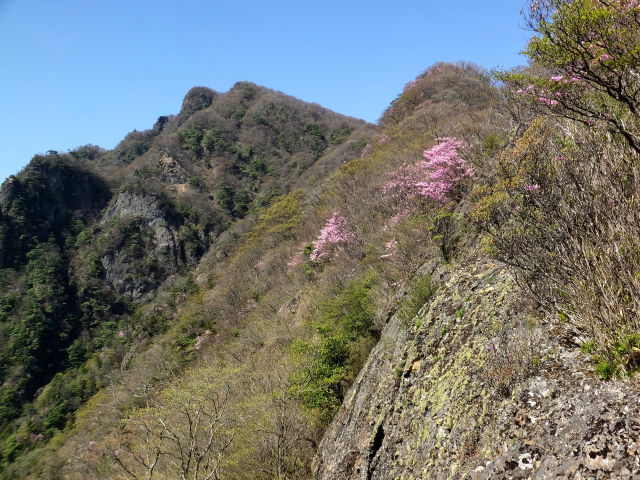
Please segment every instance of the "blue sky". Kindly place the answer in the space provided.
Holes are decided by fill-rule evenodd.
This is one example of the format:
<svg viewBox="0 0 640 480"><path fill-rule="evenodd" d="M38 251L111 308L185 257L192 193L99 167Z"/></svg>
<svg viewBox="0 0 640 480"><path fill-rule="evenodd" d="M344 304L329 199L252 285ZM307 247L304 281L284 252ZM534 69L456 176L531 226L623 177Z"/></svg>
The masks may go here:
<svg viewBox="0 0 640 480"><path fill-rule="evenodd" d="M89 143L112 149L130 130L150 128L159 115L177 113L184 95L191 86L202 85L226 92L236 81L247 80L347 114L374 122L404 84L436 61L471 61L488 68L509 67L526 63L519 54L530 34L521 28L520 10L525 0L436 0L325 0L319 3L308 0L241 1L191 0L0 0L0 180L20 170L34 154L51 150L65 151Z"/></svg>

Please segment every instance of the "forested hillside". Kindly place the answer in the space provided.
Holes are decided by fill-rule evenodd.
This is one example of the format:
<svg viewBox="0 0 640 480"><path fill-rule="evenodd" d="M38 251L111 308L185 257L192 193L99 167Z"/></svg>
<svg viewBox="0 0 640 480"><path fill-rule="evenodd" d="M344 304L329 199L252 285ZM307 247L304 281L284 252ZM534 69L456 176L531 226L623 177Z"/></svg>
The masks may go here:
<svg viewBox="0 0 640 480"><path fill-rule="evenodd" d="M0 423L4 445L3 469L73 424L75 411L95 394L121 376L140 348L172 326L172 312L175 302L197 289L192 270L208 251L214 264L223 260L241 235L253 225L258 211L295 188L313 188L317 181L363 148L367 124L243 81L223 95L199 86L186 95L179 115L160 117L151 130L130 133L112 152L88 145L67 153L51 152L35 157L21 173L4 181L0 197L0 224L2 372ZM183 359L192 354L199 333L216 329L217 319L207 318L186 327L173 338L177 355ZM160 290L166 294L170 306L149 305Z"/></svg>
<svg viewBox="0 0 640 480"><path fill-rule="evenodd" d="M24 171L4 183L0 192L2 382L2 479L137 479L612 478L629 479L640 474L640 387L635 374L640 368L638 219L640 103L640 3L626 0L534 0L525 18L535 33L527 48L530 66L492 74L472 64L437 63L409 82L373 126L244 82L222 95L200 86L188 92L179 115L160 118L151 130L130 133L112 152L91 146L36 157Z"/></svg>

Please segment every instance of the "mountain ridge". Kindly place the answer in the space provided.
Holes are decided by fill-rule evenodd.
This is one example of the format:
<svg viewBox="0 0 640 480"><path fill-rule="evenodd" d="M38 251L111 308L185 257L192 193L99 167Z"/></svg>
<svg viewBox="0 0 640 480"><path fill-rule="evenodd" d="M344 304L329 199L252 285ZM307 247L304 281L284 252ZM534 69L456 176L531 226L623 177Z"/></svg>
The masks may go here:
<svg viewBox="0 0 640 480"><path fill-rule="evenodd" d="M241 81L224 95L199 86L188 92L179 115L160 118L151 130L130 133L112 152L89 147L64 155L53 153L36 161L58 170L69 164L95 165L108 174L105 195L84 203L55 194L66 178L96 178L95 173L43 176L33 167L6 185L7 209L0 208L3 245L14 245L0 274L0 338L8 347L0 352L1 479L114 479L167 478L257 480L415 478L635 478L640 472L638 405L640 360L638 255L640 170L638 166L637 57L639 5L635 2L569 1L536 3L527 20L537 33L528 47L532 65L492 75L471 63L436 63L407 84L374 127Z"/></svg>
<svg viewBox="0 0 640 480"><path fill-rule="evenodd" d="M221 234L235 223L252 222L253 212L299 183L308 185L360 148L351 132L369 128L364 122L339 115L248 82L239 82L229 92L220 94L200 86L187 92L179 115L160 117L152 129L128 134L112 151L89 145L66 153L52 152L35 158L19 174L7 178L0 189L0 266L3 276L2 336L6 344L3 357L3 405L0 409L5 436L28 418L35 437L46 438L65 425L78 407L104 382L92 376L65 400L48 394L53 377L71 375L89 358L110 347L112 331L142 305L153 299L159 286L187 275ZM33 413L20 411L32 401L39 404ZM167 327L157 324L151 330L156 333ZM289 116L297 122L283 121L278 115Z"/></svg>

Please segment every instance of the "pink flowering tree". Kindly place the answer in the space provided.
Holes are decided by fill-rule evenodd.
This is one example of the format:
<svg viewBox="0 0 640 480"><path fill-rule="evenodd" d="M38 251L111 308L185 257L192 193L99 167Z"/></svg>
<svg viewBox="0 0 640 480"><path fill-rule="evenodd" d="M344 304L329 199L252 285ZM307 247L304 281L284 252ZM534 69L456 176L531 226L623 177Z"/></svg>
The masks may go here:
<svg viewBox="0 0 640 480"><path fill-rule="evenodd" d="M422 153L424 160L401 167L390 175L390 179L383 188L384 192L392 201L397 212L394 218L396 221L410 213L415 208L416 200L425 199L441 204L457 199L457 187L463 179L473 176L474 172L470 164L461 156L460 151L466 148L466 144L458 139L446 137L437 139L439 143Z"/></svg>
<svg viewBox="0 0 640 480"><path fill-rule="evenodd" d="M498 76L512 87L516 94L538 109L581 122L590 127L603 127L612 132L618 133L636 152L640 154L640 78L637 73L640 62L640 0L532 0L527 21L536 34L529 43L526 53L537 67L533 69L518 70Z"/></svg>
<svg viewBox="0 0 640 480"><path fill-rule="evenodd" d="M346 218L335 211L332 216L327 220L318 237L313 244L313 249L310 255L310 259L315 262L326 260L334 253L337 247L347 244L356 238Z"/></svg>

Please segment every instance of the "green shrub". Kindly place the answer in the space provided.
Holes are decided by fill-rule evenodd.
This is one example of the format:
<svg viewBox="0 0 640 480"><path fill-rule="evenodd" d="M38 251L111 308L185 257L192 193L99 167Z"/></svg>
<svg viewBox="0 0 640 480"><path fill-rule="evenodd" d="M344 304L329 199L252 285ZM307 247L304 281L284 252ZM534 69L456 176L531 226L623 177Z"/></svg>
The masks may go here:
<svg viewBox="0 0 640 480"><path fill-rule="evenodd" d="M159 175L160 171L159 166L147 165L135 170L134 173L135 176L145 179L148 179Z"/></svg>
<svg viewBox="0 0 640 480"><path fill-rule="evenodd" d="M72 342L72 343L67 349L67 354L68 362L69 366L74 367L79 367L85 360L87 358L88 350L85 344L81 340L77 339Z"/></svg>
<svg viewBox="0 0 640 480"><path fill-rule="evenodd" d="M190 186L197 190L203 190L205 186L205 184L204 179L200 176L196 175L188 178L188 182Z"/></svg>
<svg viewBox="0 0 640 480"><path fill-rule="evenodd" d="M4 439L4 447L2 451L2 462L5 466L11 463L19 453L24 446L17 440L16 435L10 435Z"/></svg>
<svg viewBox="0 0 640 480"><path fill-rule="evenodd" d="M595 369L596 372L602 379L607 380L611 379L618 374L618 370L612 362L608 360L601 360L597 365Z"/></svg>
<svg viewBox="0 0 640 480"><path fill-rule="evenodd" d="M75 240L75 246L78 248L86 245L90 243L93 237L93 230L92 228L88 228L83 230L77 235L77 236Z"/></svg>
<svg viewBox="0 0 640 480"><path fill-rule="evenodd" d="M590 354L594 353L596 349L596 344L592 341L588 341L583 343L580 348L582 352L586 354Z"/></svg>
<svg viewBox="0 0 640 480"><path fill-rule="evenodd" d="M418 276L414 279L412 287L403 298L400 303L398 310L398 315L403 321L408 322L415 318L419 311L431 298L435 293L437 289L430 275L427 274L422 276Z"/></svg>
<svg viewBox="0 0 640 480"><path fill-rule="evenodd" d="M338 130L335 131L330 134L329 143L333 145L342 143L350 136L353 131L352 127L347 126L343 126Z"/></svg>
<svg viewBox="0 0 640 480"><path fill-rule="evenodd" d="M224 210L228 212L233 212L234 201L233 200L235 192L234 188L228 184L223 184L215 191L215 195L218 205Z"/></svg>
<svg viewBox="0 0 640 480"><path fill-rule="evenodd" d="M225 137L218 129L207 130L202 139L202 145L207 152L211 155L216 156L222 155L229 150L230 146Z"/></svg>
<svg viewBox="0 0 640 480"><path fill-rule="evenodd" d="M570 324L585 336L590 353L600 361L604 360L614 368L597 367L601 376L635 371L638 360L629 339L640 332L640 278L636 276L640 263L640 251L637 247L640 227L634 217L640 206L640 200L637 195L639 172L637 163L629 161L634 153L621 142L611 141L608 133L575 127L569 138L550 121L536 120L501 158L492 187L476 190L477 198L471 214L490 236L490 254L513 267L518 279L551 314L562 308L561 320Z"/></svg>
<svg viewBox="0 0 640 480"><path fill-rule="evenodd" d="M203 141L203 133L200 127L194 125L190 125L190 126L184 129L180 134L183 145L186 149L191 150L199 159L203 153L202 139Z"/></svg>
<svg viewBox="0 0 640 480"><path fill-rule="evenodd" d="M377 274L370 272L350 281L337 295L320 303L313 325L317 335L315 342L294 342L294 350L303 355L314 352L311 362L305 369L308 373L308 378L304 379L304 385L298 393L302 402L306 407L319 410L322 421L328 422L342 402L348 387L366 359L361 353L362 342L373 341L377 334L374 328L375 309L372 302L372 288L378 280Z"/></svg>

